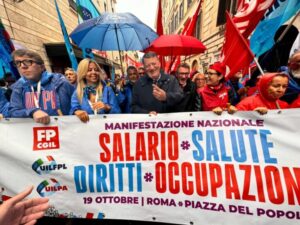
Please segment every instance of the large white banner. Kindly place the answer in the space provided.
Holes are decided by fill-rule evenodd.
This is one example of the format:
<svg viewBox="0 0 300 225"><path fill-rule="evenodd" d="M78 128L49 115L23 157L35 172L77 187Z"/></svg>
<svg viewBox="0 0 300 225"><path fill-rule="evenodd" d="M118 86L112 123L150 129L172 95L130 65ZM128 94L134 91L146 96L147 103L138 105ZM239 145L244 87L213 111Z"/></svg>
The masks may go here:
<svg viewBox="0 0 300 225"><path fill-rule="evenodd" d="M234 115L217 116L210 112L165 114L156 116L140 115L112 115L92 117L87 124L81 123L75 116L51 118L51 123L46 126L34 123L31 119L13 119L0 121L0 187L3 187L2 198L14 195L30 185L35 185L35 192L32 196L47 196L52 206L47 215L62 217L74 217L135 220L162 222L178 224L211 224L215 225L248 224L269 224L276 225L300 223L300 109L292 109L284 111L270 111L267 115L261 116L255 112L239 112Z"/></svg>

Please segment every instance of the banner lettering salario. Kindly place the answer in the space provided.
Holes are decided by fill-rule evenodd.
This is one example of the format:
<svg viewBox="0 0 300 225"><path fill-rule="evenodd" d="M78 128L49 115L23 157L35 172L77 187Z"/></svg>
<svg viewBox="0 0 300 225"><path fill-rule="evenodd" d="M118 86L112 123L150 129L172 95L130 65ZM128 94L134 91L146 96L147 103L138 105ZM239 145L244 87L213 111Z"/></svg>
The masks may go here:
<svg viewBox="0 0 300 225"><path fill-rule="evenodd" d="M15 194L30 185L35 185L35 196L49 197L52 208L47 212L49 216L137 220L180 224L222 224L300 224L300 155L299 142L300 112L297 108L280 112L270 110L267 115L261 116L254 112L241 112L231 115L217 116L210 112L165 114L156 116L140 115L111 115L92 117L89 123L83 124L74 116L51 118L51 124L45 126L34 123L29 119L13 119L0 121L0 185L3 189L2 194L4 199Z"/></svg>

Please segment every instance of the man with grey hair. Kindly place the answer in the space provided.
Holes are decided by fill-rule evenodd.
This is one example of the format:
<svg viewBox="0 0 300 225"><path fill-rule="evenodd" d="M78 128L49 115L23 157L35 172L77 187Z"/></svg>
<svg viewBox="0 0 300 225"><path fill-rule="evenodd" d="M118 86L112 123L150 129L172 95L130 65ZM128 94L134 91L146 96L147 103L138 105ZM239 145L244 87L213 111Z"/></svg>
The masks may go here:
<svg viewBox="0 0 300 225"><path fill-rule="evenodd" d="M183 93L175 77L165 74L161 69L161 64L156 53L152 52L147 52L143 57L142 61L144 65L145 71L145 75L141 77L136 83L133 88L132 105L132 113L147 113L156 115L157 113L161 113L176 112L175 108L176 104L180 102L183 97Z"/></svg>
<svg viewBox="0 0 300 225"><path fill-rule="evenodd" d="M12 94L9 109L9 113L11 117L23 118L30 117L39 123L46 124L50 123L50 116L65 115L69 115L71 97L74 90L74 88L65 78L62 74L58 74L46 72L44 62L40 55L33 51L25 49L20 49L13 52L12 55L14 62L21 76L21 77L12 87Z"/></svg>
<svg viewBox="0 0 300 225"><path fill-rule="evenodd" d="M283 71L289 74L289 82L288 87L286 91L284 96L280 99L289 103L290 104L291 103L297 98L300 93L300 51L296 51L289 59L288 64L288 71ZM283 70L286 68L282 69L281 67L281 70Z"/></svg>

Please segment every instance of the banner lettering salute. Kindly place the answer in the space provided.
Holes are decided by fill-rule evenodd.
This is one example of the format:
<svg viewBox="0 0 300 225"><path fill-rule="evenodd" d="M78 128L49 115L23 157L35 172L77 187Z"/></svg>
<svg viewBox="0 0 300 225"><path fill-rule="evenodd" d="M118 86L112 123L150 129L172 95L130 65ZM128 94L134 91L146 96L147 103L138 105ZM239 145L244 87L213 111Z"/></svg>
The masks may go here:
<svg viewBox="0 0 300 225"><path fill-rule="evenodd" d="M137 220L173 223L178 224L200 224L204 221L208 224L300 224L300 153L298 145L300 113L298 109L284 111L280 114L271 110L267 115L261 116L254 112L238 113L221 117L208 112L167 114L149 117L145 115L125 116L111 115L103 117L92 117L88 124L80 123L73 116L60 118L47 126L37 125L26 119L0 120L0 184L3 201L32 183L35 187L35 195L50 198L51 209L47 211L48 216Z"/></svg>

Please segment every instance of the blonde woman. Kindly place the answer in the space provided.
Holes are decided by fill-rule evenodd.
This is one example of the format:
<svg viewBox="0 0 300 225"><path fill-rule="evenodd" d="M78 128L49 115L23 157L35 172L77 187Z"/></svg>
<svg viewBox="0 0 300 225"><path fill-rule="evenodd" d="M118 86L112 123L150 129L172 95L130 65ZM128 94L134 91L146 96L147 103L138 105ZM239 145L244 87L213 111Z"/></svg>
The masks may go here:
<svg viewBox="0 0 300 225"><path fill-rule="evenodd" d="M200 95L200 92L204 87L206 83L206 79L204 74L200 73L198 73L194 75L192 79L192 80L196 85L198 95L199 93Z"/></svg>
<svg viewBox="0 0 300 225"><path fill-rule="evenodd" d="M71 108L70 115L74 114L83 122L89 122L89 114L101 114L116 113L120 113L120 108L119 108L115 94L111 87L105 85L105 82L101 80L101 74L105 72L101 68L94 60L90 59L84 59L78 64L77 74L78 78L76 91L73 94L71 102Z"/></svg>

